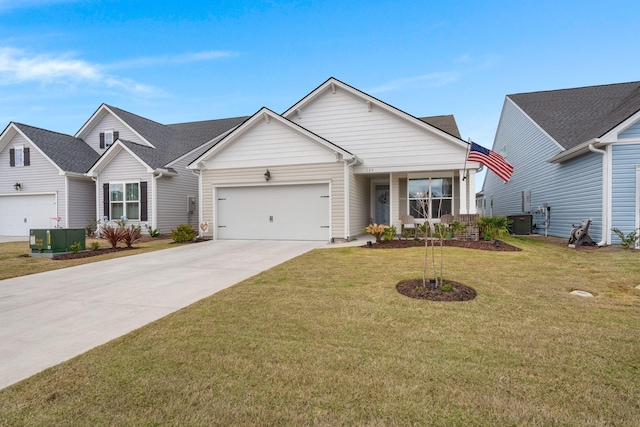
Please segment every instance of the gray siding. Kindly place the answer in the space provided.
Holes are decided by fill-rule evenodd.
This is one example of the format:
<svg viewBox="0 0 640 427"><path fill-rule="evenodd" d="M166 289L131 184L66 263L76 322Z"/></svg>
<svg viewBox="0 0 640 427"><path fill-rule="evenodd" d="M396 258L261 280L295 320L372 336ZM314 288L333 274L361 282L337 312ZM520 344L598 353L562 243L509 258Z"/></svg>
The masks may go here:
<svg viewBox="0 0 640 427"><path fill-rule="evenodd" d="M522 190L531 190L531 205L532 211L546 203L551 207L548 235L568 238L572 225L579 223L581 219L593 219L589 234L597 241L602 240L602 155L591 153L563 164L550 164L545 161L560 152L558 146L543 133L533 122L507 99L504 106L493 148L497 152L505 145L507 150L507 160L515 167L511 181L506 184L491 171L487 171L483 188L485 198L489 201L493 197L493 215L516 215L522 213ZM545 233L540 228L538 233Z"/></svg>
<svg viewBox="0 0 640 427"><path fill-rule="evenodd" d="M612 228L617 228L627 234L636 228L636 213L640 207L636 206L636 165L640 164L640 144L625 144L623 145L612 145L612 152ZM612 244L619 244L620 240L616 234L612 232Z"/></svg>
<svg viewBox="0 0 640 427"><path fill-rule="evenodd" d="M57 215L62 217L60 225L65 227L67 219L64 216L66 211L65 196L65 177L59 174L59 170L28 141L17 133L0 153L0 194L6 194L53 193L57 193ZM30 148L30 166L23 166L9 167L10 162L9 158L10 149L20 145ZM15 190L13 186L16 182L22 182L23 187L19 192Z"/></svg>
<svg viewBox="0 0 640 427"><path fill-rule="evenodd" d="M624 131L619 134L618 138L621 139L640 139L640 122L638 122L628 128Z"/></svg>
<svg viewBox="0 0 640 427"><path fill-rule="evenodd" d="M198 217L198 190L199 178L190 171L186 169L186 166L206 151L211 145L205 145L177 162L170 166L178 172L178 176L170 177L162 177L157 180L157 201L158 221L157 228L162 233L168 233L178 225L190 223L197 231L199 226ZM193 196L196 200L195 210L190 219L188 211L188 198Z"/></svg>
<svg viewBox="0 0 640 427"><path fill-rule="evenodd" d="M68 178L69 204L69 228L85 228L89 220L96 218L95 182L90 179L72 178Z"/></svg>
<svg viewBox="0 0 640 427"><path fill-rule="evenodd" d="M123 182L148 181L148 221L144 222L140 221L131 221L130 224L152 224L153 205L152 200L153 188L152 175L146 171L146 168L127 152L122 149L116 156L100 173L98 181L98 214L100 219L104 216L103 201L103 184L111 182Z"/></svg>
<svg viewBox="0 0 640 427"><path fill-rule="evenodd" d="M101 154L106 150L104 149L100 149L99 144L99 134L103 132L111 130L119 132L119 138L137 143L146 145L141 138L134 133L112 114L105 114L93 128L92 128L84 139L84 141L96 151Z"/></svg>

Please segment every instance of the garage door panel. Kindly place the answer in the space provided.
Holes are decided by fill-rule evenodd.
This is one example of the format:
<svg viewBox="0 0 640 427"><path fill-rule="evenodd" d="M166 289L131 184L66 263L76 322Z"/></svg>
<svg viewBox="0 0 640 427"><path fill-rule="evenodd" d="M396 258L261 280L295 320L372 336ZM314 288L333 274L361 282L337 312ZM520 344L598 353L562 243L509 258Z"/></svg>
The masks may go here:
<svg viewBox="0 0 640 427"><path fill-rule="evenodd" d="M20 195L0 196L0 235L15 236L28 236L31 228L49 228L52 226L51 219L57 215L56 199L54 194L49 194L45 195Z"/></svg>
<svg viewBox="0 0 640 427"><path fill-rule="evenodd" d="M271 186L224 188L218 189L217 210L218 238L225 239L303 240L330 240L330 201L328 184L310 184L304 185Z"/></svg>

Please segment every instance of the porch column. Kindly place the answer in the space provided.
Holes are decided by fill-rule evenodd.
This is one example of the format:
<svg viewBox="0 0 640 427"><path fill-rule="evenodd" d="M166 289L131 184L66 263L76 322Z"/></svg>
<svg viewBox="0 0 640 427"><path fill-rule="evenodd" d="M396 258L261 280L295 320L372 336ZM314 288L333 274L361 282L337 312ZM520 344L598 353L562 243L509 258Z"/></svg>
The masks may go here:
<svg viewBox="0 0 640 427"><path fill-rule="evenodd" d="M399 204L399 199L397 202L396 198L398 197L397 185L394 182L393 173L389 173L389 197L390 201L389 210L389 225L395 225L394 222L398 208Z"/></svg>
<svg viewBox="0 0 640 427"><path fill-rule="evenodd" d="M460 200L459 214L467 214L468 212L467 184L466 180L464 178L465 170L459 170L459 202Z"/></svg>
<svg viewBox="0 0 640 427"><path fill-rule="evenodd" d="M476 170L467 170L467 177L466 182L468 183L470 196L469 198L470 200L468 211L469 214L477 214L476 197L476 193L475 189L476 185L476 180L475 176L476 174Z"/></svg>

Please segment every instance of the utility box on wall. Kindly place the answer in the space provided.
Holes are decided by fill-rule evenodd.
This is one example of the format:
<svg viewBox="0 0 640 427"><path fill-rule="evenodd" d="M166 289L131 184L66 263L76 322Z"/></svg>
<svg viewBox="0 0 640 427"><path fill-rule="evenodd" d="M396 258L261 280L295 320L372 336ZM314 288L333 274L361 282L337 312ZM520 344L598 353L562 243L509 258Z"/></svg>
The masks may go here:
<svg viewBox="0 0 640 427"><path fill-rule="evenodd" d="M30 229L30 245L32 257L47 257L51 258L56 255L71 252L70 246L79 241L81 251L86 250L85 229Z"/></svg>
<svg viewBox="0 0 640 427"><path fill-rule="evenodd" d="M510 230L509 230L511 234L520 235L527 235L531 234L532 228L532 215L526 214L528 215L514 215L507 218L513 222L510 226Z"/></svg>

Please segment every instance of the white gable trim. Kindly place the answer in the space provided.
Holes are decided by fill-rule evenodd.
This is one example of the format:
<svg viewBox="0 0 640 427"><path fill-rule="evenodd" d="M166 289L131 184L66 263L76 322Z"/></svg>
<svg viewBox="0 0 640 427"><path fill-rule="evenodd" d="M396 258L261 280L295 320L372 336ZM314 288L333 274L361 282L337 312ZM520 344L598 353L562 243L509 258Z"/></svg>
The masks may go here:
<svg viewBox="0 0 640 427"><path fill-rule="evenodd" d="M146 168L146 172L152 173L156 170L152 168L118 139L115 143L111 145L87 173L87 176L97 177L102 170L123 150L130 154L135 159L144 167Z"/></svg>
<svg viewBox="0 0 640 427"><path fill-rule="evenodd" d="M15 123L11 122L7 127L0 137L0 152L4 150L16 134L20 134L31 146L57 169L60 175L64 175L65 171L61 168L49 157L29 138L19 128Z"/></svg>
<svg viewBox="0 0 640 427"><path fill-rule="evenodd" d="M327 92L335 94L337 90L342 90L350 95L363 101L363 108L367 108L369 112L374 108L378 108L420 129L436 135L440 137L445 141L466 150L469 144L421 120L378 99L354 88L332 77L324 83L284 112L282 116L288 119L293 117L302 116L305 108Z"/></svg>
<svg viewBox="0 0 640 427"><path fill-rule="evenodd" d="M629 128L637 123L640 119L640 110L625 120L608 132L603 135L600 139L603 143L617 142L620 134ZM630 141L633 139L623 139L623 141Z"/></svg>
<svg viewBox="0 0 640 427"><path fill-rule="evenodd" d="M225 137L237 128L237 126L230 129L210 140L206 142L187 153L183 155L169 163L165 165L167 168L171 167L185 158L190 156L194 153L201 149L205 146L215 144Z"/></svg>
<svg viewBox="0 0 640 427"><path fill-rule="evenodd" d="M110 114L114 117L124 126L136 135L142 141L147 145L153 148L157 148L152 144L140 134L136 130L130 126L109 108L106 104L102 104L94 114L90 118L80 130L76 133L75 137L83 140L86 136L97 124L106 114Z"/></svg>
<svg viewBox="0 0 640 427"><path fill-rule="evenodd" d="M336 158L352 159L357 157L347 151L300 126L277 114L265 107L263 107L249 119L236 128L219 142L190 164L187 168L195 170L206 168L206 162L212 159L229 146L237 141L251 129L260 123L264 122L269 123L273 120L300 134L315 143L336 154Z"/></svg>

